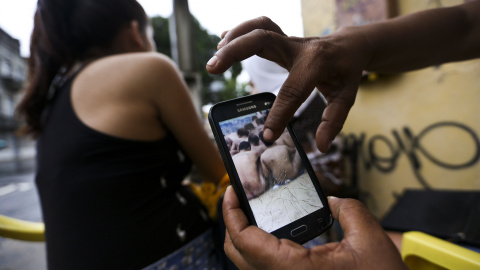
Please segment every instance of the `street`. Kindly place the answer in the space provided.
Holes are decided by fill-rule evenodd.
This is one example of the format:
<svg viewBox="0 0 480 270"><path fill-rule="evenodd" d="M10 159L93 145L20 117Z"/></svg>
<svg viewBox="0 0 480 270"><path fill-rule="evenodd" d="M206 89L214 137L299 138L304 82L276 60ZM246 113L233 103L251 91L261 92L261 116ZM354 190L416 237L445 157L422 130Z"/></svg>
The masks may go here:
<svg viewBox="0 0 480 270"><path fill-rule="evenodd" d="M0 214L29 221L41 222L42 218L37 191L34 182L34 173L24 173L7 176L0 176ZM9 239L0 237L0 270L46 270L45 247L44 242L31 242Z"/></svg>

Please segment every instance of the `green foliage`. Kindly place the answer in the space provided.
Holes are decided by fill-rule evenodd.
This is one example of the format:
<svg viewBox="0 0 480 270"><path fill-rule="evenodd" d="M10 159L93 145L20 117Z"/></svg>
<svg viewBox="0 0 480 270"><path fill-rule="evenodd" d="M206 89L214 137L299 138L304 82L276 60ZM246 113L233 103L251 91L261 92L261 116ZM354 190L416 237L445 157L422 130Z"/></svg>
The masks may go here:
<svg viewBox="0 0 480 270"><path fill-rule="evenodd" d="M249 94L249 93L246 89L247 84L246 83L242 84L237 83L236 79L227 79L225 82L225 87L224 94L221 95L221 100L226 100L238 97L244 96Z"/></svg>
<svg viewBox="0 0 480 270"><path fill-rule="evenodd" d="M193 18L193 29L194 49L198 70L201 74L202 84L201 95L203 104L213 103L246 95L247 93L245 84L238 84L236 79L243 69L240 63L235 63L229 70L231 76L228 80L224 75L213 75L208 73L205 68L206 64L211 57L215 54L217 45L222 40L218 36L209 34L208 31L201 26L197 19ZM157 51L171 57L171 48L169 32L169 19L159 16L151 18L154 34L154 40L157 46ZM210 86L215 81L220 81L223 85L222 90L218 92L211 91Z"/></svg>
<svg viewBox="0 0 480 270"><path fill-rule="evenodd" d="M153 28L154 36L154 40L156 44L157 50L157 51L166 55L170 57L171 59L171 46L169 32L169 22L167 18L164 18L160 16L156 16L156 17L151 18L151 23Z"/></svg>

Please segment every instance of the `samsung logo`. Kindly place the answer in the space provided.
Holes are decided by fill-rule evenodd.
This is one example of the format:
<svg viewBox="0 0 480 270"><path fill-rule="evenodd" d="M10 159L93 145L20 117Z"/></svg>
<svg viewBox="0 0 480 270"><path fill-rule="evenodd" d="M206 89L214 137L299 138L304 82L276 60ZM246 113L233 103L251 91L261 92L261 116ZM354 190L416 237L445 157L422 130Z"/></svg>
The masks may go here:
<svg viewBox="0 0 480 270"><path fill-rule="evenodd" d="M248 110L255 109L256 107L256 105L250 105L252 106L248 106L241 108L237 109L238 112L242 112Z"/></svg>

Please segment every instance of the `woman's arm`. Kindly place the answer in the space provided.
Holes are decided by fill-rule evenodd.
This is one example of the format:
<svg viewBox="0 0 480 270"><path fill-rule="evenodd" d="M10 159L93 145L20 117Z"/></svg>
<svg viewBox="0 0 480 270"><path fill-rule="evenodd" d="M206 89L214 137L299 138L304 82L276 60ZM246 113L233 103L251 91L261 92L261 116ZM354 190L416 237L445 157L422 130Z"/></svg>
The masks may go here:
<svg viewBox="0 0 480 270"><path fill-rule="evenodd" d="M158 109L159 121L170 130L183 148L186 153L192 160L197 167L204 181L214 182L217 183L226 173L224 166L219 153L205 131L196 112L186 85L183 80L180 73L174 64L167 58L158 54L151 54L144 70L147 80L146 84L155 107Z"/></svg>

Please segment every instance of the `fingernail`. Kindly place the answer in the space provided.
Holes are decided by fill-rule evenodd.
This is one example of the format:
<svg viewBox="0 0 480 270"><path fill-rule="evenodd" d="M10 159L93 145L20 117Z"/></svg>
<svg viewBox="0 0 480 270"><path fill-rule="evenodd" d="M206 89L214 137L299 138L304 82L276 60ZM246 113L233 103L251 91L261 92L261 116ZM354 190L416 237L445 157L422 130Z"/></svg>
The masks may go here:
<svg viewBox="0 0 480 270"><path fill-rule="evenodd" d="M263 134L264 140L265 138L268 142L269 141L273 140L273 132L272 130L267 128L268 129L265 129Z"/></svg>
<svg viewBox="0 0 480 270"><path fill-rule="evenodd" d="M226 41L224 37L218 44L217 47L221 47L225 45Z"/></svg>
<svg viewBox="0 0 480 270"><path fill-rule="evenodd" d="M218 61L218 59L216 55L214 55L207 63L208 66L213 66L211 67L215 66Z"/></svg>
<svg viewBox="0 0 480 270"><path fill-rule="evenodd" d="M332 196L327 196L327 198L330 202L330 200L334 200L338 199L338 197Z"/></svg>

